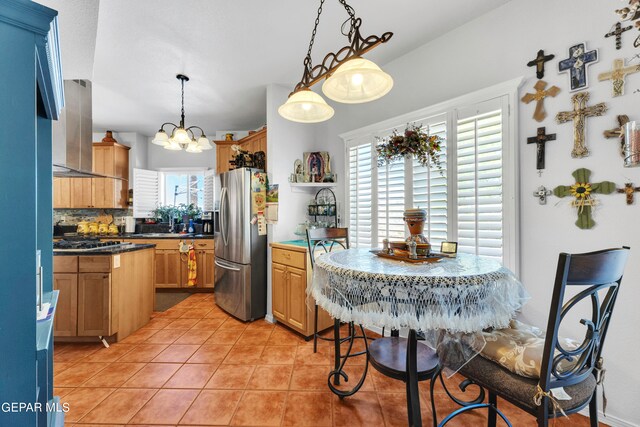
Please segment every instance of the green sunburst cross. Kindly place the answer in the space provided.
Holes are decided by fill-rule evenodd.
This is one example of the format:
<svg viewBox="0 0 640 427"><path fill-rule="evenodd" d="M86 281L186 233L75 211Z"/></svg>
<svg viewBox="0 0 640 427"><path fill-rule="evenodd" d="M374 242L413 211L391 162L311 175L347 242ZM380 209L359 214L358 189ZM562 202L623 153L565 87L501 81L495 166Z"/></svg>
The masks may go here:
<svg viewBox="0 0 640 427"><path fill-rule="evenodd" d="M553 195L562 198L568 196L572 196L576 199L572 202L572 206L577 208L578 219L575 223L580 229L590 229L596 224L592 217L592 206L596 205L597 201L591 197L591 194L612 194L616 189L615 183L609 181L605 181L598 183L589 183L591 171L585 168L581 168L574 171L572 174L576 181L574 185L566 186L560 185L553 189Z"/></svg>

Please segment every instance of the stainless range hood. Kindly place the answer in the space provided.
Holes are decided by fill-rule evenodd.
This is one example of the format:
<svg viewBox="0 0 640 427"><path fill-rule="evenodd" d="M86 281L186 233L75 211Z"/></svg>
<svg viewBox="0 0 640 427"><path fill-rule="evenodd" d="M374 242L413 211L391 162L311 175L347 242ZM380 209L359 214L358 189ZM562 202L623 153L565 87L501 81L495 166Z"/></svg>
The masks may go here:
<svg viewBox="0 0 640 427"><path fill-rule="evenodd" d="M103 175L93 173L92 162L92 86L89 80L64 80L65 107L62 111L59 120L52 123L52 142L53 172L54 176L73 177L102 177Z"/></svg>

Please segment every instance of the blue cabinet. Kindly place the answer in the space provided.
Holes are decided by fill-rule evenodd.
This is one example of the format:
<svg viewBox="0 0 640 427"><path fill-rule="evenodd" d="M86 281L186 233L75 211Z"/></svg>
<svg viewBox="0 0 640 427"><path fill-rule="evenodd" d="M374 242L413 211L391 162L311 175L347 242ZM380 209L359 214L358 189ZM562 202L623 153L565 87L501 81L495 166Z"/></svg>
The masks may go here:
<svg viewBox="0 0 640 427"><path fill-rule="evenodd" d="M52 290L52 187L51 120L56 120L63 103L63 84L57 33L57 12L28 0L1 0L0 5L0 186L0 353L0 426L31 426L62 425L62 413L45 411L56 401L53 395L53 347L49 323L36 321L36 289L37 261L36 252L40 250L45 294L44 300L55 304L56 295Z"/></svg>

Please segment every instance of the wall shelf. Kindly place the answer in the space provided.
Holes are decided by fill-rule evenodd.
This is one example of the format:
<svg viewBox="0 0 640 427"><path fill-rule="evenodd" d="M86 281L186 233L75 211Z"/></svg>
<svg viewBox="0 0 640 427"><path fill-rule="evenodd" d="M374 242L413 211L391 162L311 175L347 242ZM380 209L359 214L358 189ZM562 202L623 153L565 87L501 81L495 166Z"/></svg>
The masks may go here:
<svg viewBox="0 0 640 427"><path fill-rule="evenodd" d="M326 182L328 183L322 182L312 182L308 183L290 183L291 188L331 188L336 187L338 183L334 182Z"/></svg>

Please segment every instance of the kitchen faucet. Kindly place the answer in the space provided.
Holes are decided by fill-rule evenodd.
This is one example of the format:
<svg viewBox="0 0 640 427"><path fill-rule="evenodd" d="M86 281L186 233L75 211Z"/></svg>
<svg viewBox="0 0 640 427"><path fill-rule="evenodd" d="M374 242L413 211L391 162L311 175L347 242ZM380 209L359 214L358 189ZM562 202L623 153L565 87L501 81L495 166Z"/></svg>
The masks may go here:
<svg viewBox="0 0 640 427"><path fill-rule="evenodd" d="M169 224L170 228L169 229L169 233L173 233L175 232L174 227L174 218L175 217L171 216L169 218Z"/></svg>

